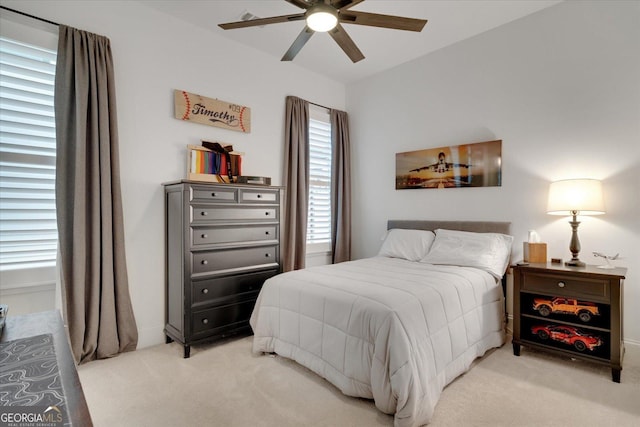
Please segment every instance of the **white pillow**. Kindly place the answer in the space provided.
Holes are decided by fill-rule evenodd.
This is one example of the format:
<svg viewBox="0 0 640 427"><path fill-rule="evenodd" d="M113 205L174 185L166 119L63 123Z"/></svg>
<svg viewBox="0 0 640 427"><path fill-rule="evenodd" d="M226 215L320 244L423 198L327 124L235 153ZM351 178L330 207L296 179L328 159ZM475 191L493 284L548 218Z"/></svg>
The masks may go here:
<svg viewBox="0 0 640 427"><path fill-rule="evenodd" d="M420 261L428 252L435 238L435 234L431 231L407 229L392 229L387 232L386 236L378 255L379 256L405 259L411 261Z"/></svg>
<svg viewBox="0 0 640 427"><path fill-rule="evenodd" d="M475 267L487 271L497 278L501 278L506 271L511 252L511 247L513 240L512 236L496 233L482 233L437 229L435 240L429 252L421 261L425 263Z"/></svg>

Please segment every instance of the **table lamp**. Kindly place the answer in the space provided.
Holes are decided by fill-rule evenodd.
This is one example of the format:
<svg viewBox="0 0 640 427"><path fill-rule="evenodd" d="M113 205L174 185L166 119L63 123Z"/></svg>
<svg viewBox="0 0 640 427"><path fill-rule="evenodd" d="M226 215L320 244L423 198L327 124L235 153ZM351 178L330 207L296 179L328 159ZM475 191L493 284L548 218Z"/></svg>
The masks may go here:
<svg viewBox="0 0 640 427"><path fill-rule="evenodd" d="M568 179L554 182L550 184L547 211L548 214L555 215L572 215L572 221L568 221L572 228L572 235L570 243L570 250L572 254L572 259L564 263L568 266L583 267L587 264L579 260L578 256L581 248L577 233L580 222L577 219L577 215L599 215L605 213L603 199L602 186L600 180L590 179Z"/></svg>

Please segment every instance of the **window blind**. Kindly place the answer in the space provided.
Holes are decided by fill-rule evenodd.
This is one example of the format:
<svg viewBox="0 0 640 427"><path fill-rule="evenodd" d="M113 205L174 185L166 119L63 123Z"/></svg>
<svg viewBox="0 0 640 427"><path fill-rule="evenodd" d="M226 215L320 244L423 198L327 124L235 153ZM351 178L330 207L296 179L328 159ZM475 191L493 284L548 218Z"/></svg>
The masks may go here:
<svg viewBox="0 0 640 427"><path fill-rule="evenodd" d="M55 151L54 88L56 52L50 50L0 37L0 270L55 266L57 247L57 236L55 194Z"/></svg>
<svg viewBox="0 0 640 427"><path fill-rule="evenodd" d="M326 243L331 241L331 125L330 125L328 114L326 120L310 119L309 124L309 192L307 238L307 244Z"/></svg>

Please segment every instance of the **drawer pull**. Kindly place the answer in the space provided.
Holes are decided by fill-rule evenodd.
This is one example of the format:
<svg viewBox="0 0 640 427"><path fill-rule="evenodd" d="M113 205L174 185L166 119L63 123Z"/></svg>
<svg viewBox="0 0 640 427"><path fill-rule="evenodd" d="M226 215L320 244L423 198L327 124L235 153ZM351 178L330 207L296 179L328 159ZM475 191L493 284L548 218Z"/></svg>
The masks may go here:
<svg viewBox="0 0 640 427"><path fill-rule="evenodd" d="M263 197L262 196L261 194L257 194L257 198L259 199Z"/></svg>
<svg viewBox="0 0 640 427"><path fill-rule="evenodd" d="M206 260L202 260L201 263L203 265L207 265L208 263L208 261Z"/></svg>
<svg viewBox="0 0 640 427"><path fill-rule="evenodd" d="M266 252L265 257L269 258L267 257L270 257L270 255L271 254L267 253Z"/></svg>
<svg viewBox="0 0 640 427"><path fill-rule="evenodd" d="M203 290L202 288L202 293L204 294L208 294L209 290L208 292L208 288L204 288Z"/></svg>
<svg viewBox="0 0 640 427"><path fill-rule="evenodd" d="M265 231L265 235L269 235L271 233L269 231Z"/></svg>
<svg viewBox="0 0 640 427"><path fill-rule="evenodd" d="M205 318L205 319L202 320L202 323L206 325L207 324L209 323L209 320Z"/></svg>
<svg viewBox="0 0 640 427"><path fill-rule="evenodd" d="M208 238L208 235L207 234L203 234L202 233L201 238L204 239Z"/></svg>
<svg viewBox="0 0 640 427"><path fill-rule="evenodd" d="M208 214L208 212L206 211L201 211L201 215L203 216L207 216Z"/></svg>
<svg viewBox="0 0 640 427"><path fill-rule="evenodd" d="M268 217L269 213L268 211L264 213L266 214L264 215L267 215Z"/></svg>
<svg viewBox="0 0 640 427"><path fill-rule="evenodd" d="M216 193L214 192L212 193L211 194L212 197L216 197Z"/></svg>
<svg viewBox="0 0 640 427"><path fill-rule="evenodd" d="M561 288L564 288L565 286L565 282L559 281L561 282L558 282L557 286Z"/></svg>

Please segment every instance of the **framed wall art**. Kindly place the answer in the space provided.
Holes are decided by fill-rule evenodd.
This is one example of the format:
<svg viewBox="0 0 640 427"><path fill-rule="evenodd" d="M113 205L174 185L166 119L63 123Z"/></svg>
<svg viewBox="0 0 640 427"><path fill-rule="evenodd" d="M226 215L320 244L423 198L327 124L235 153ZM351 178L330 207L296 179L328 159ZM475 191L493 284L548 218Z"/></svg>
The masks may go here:
<svg viewBox="0 0 640 427"><path fill-rule="evenodd" d="M454 146L432 148L396 154L396 189L443 188L480 187L501 186L501 140L488 141Z"/></svg>

